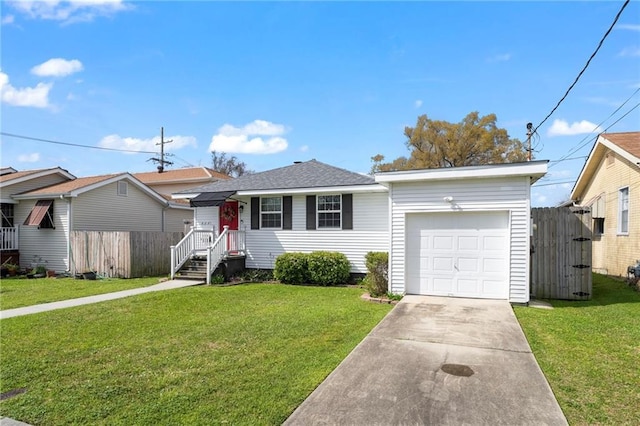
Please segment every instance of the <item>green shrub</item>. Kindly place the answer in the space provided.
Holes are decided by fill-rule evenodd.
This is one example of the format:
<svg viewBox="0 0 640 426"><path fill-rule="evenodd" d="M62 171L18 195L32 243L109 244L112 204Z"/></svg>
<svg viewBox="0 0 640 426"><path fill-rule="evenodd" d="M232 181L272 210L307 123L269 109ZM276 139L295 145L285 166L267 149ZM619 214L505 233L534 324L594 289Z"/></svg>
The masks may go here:
<svg viewBox="0 0 640 426"><path fill-rule="evenodd" d="M386 294L388 291L388 252L368 252L365 257L368 272L365 280L366 286L371 296L377 297Z"/></svg>
<svg viewBox="0 0 640 426"><path fill-rule="evenodd" d="M350 265L347 257L343 254L338 252L316 251L308 255L308 266L310 281L314 284L326 286L347 283L350 277Z"/></svg>
<svg viewBox="0 0 640 426"><path fill-rule="evenodd" d="M310 282L310 279L308 267L308 261L309 255L305 253L292 252L294 253L284 253L276 258L273 274L274 278L282 283L293 284L302 284Z"/></svg>

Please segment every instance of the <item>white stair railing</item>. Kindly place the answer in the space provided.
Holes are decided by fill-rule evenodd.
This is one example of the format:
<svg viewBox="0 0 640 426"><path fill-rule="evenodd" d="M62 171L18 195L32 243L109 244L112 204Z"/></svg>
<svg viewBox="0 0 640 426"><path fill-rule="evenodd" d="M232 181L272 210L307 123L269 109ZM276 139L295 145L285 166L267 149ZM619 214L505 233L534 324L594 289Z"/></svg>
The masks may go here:
<svg viewBox="0 0 640 426"><path fill-rule="evenodd" d="M220 263L224 258L228 252L228 235L230 231L228 226L224 226L223 230L215 241L207 250L207 270L206 283L211 284L211 276Z"/></svg>
<svg viewBox="0 0 640 426"><path fill-rule="evenodd" d="M197 230L192 227L182 240L174 246L171 246L171 279L174 279L175 275L184 264L195 252L208 250L215 238L215 231Z"/></svg>

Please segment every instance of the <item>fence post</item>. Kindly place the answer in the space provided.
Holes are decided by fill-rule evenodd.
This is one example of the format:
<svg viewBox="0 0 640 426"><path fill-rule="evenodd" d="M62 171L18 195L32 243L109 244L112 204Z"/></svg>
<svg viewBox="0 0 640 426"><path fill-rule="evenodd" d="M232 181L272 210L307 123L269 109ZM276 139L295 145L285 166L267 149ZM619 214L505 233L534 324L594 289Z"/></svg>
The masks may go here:
<svg viewBox="0 0 640 426"><path fill-rule="evenodd" d="M212 249L212 245L207 246L207 256L206 277L206 283L207 285L211 284L211 265Z"/></svg>

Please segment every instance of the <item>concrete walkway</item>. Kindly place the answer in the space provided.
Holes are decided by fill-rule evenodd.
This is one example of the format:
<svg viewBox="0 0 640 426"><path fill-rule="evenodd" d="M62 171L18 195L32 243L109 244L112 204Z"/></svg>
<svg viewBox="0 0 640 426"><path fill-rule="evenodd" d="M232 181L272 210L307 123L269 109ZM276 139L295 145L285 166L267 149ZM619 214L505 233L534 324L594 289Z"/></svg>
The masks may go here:
<svg viewBox="0 0 640 426"><path fill-rule="evenodd" d="M292 414L284 425L457 425L462 424L485 425L516 425L531 424L563 425L567 422L547 382L534 357L509 303L505 301L418 296L406 296Z"/></svg>
<svg viewBox="0 0 640 426"><path fill-rule="evenodd" d="M145 293L186 287L204 284L204 281L190 280L170 280L151 286L132 289L109 293L96 295L73 299L30 306L5 310L0 311L0 320L13 317L38 313L54 310L107 301Z"/></svg>

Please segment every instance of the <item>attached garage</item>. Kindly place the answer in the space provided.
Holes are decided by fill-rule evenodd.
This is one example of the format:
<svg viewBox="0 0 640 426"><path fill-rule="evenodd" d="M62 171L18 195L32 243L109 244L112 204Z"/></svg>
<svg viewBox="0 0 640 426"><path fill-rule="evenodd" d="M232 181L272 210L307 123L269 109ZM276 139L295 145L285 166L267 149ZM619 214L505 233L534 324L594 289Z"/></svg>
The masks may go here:
<svg viewBox="0 0 640 426"><path fill-rule="evenodd" d="M508 278L509 240L508 212L445 213L407 214L406 237L406 293L410 294L503 299L508 298Z"/></svg>
<svg viewBox="0 0 640 426"><path fill-rule="evenodd" d="M503 299L518 303L529 302L530 192L530 186L547 172L547 161L535 162L382 173L376 174L376 180L389 188L390 208L389 287L393 293L476 298Z"/></svg>

